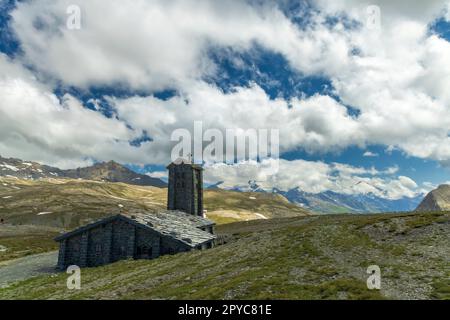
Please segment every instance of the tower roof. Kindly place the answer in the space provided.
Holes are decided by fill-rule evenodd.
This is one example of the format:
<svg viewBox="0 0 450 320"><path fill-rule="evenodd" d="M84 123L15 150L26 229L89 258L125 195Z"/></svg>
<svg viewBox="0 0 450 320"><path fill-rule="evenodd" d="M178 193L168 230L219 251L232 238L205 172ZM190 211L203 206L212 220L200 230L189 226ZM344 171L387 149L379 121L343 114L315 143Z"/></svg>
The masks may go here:
<svg viewBox="0 0 450 320"><path fill-rule="evenodd" d="M183 165L185 166L189 166L196 170L203 170L203 168L202 166L191 162L190 160L182 158L179 158L171 163L165 168L170 169L171 167Z"/></svg>

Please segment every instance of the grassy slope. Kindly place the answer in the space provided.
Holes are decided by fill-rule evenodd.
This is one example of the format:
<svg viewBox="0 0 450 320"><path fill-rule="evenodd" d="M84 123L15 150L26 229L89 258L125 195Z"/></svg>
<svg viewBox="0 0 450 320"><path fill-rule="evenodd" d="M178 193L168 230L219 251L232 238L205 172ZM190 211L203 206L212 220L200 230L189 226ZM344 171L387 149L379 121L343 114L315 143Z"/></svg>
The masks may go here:
<svg viewBox="0 0 450 320"><path fill-rule="evenodd" d="M0 262L0 266L2 262L26 256L55 250L58 248L58 244L53 239L58 233L57 229L48 227L24 226L0 226L0 250Z"/></svg>
<svg viewBox="0 0 450 320"><path fill-rule="evenodd" d="M4 219L6 224L0 226L0 261L16 258L31 254L54 250L58 245L52 240L60 231L72 229L107 215L135 209L149 212L166 207L167 189L129 185L121 183L112 183L64 179L51 179L34 181L0 177L0 218ZM209 218L219 223L225 223L245 220L260 219L256 212L268 217L280 217L306 215L306 211L289 203L285 198L273 195L242 193L223 191L209 191L205 191L205 206L209 213Z"/></svg>
<svg viewBox="0 0 450 320"><path fill-rule="evenodd" d="M80 180L48 180L34 181L0 178L0 217L10 223L19 224L48 225L56 227L73 228L109 214L118 214L122 209L118 206L123 206L123 211L135 209L149 211L157 210L166 206L167 190L153 187L134 186L121 183L111 183ZM205 207L208 211L209 217L219 223L245 220L260 219L256 212L267 217L284 217L304 215L308 214L306 211L290 203L284 198L277 195L273 195L207 190L204 197Z"/></svg>
<svg viewBox="0 0 450 320"><path fill-rule="evenodd" d="M204 199L208 217L220 224L241 221L260 219L264 217L269 219L274 218L302 216L310 214L304 209L291 203L281 195L264 193L245 192L245 193L233 191L217 190L206 190Z"/></svg>
<svg viewBox="0 0 450 320"><path fill-rule="evenodd" d="M165 193L163 189L148 187L131 186L119 183L109 183L75 180L51 180L31 181L0 178L0 216L10 223L19 224L47 225L63 228L73 228L106 215L119 213L121 209L119 205L123 205L125 210L134 209L141 209L150 210L163 207ZM44 212L48 214L38 215Z"/></svg>
<svg viewBox="0 0 450 320"><path fill-rule="evenodd" d="M11 287L0 290L0 298L7 299L25 298L38 299L153 299L160 298L213 299L325 299L418 298L450 298L449 268L450 246L450 213L418 213L414 214L393 214L361 216L349 215L308 217L253 221L224 225L219 227L219 233L232 235L233 240L226 244L207 251L199 251L163 257L150 261L125 261L102 267L82 270L82 289L78 291L68 291L65 286L67 275L63 273L55 277L41 277L25 281ZM382 273L382 288L380 292L367 290L365 282L367 278L366 269L371 264L380 265Z"/></svg>

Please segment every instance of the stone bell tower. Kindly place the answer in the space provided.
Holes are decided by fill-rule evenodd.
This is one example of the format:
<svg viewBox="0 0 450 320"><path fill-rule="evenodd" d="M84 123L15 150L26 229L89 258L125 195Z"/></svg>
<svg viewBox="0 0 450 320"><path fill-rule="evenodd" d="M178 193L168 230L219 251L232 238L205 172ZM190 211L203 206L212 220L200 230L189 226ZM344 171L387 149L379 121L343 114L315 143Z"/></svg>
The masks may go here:
<svg viewBox="0 0 450 320"><path fill-rule="evenodd" d="M178 210L186 212L186 213L198 216L203 216L203 169L200 165L192 164L191 161L180 159L172 163L166 168L169 170L168 199L167 206L168 210Z"/></svg>

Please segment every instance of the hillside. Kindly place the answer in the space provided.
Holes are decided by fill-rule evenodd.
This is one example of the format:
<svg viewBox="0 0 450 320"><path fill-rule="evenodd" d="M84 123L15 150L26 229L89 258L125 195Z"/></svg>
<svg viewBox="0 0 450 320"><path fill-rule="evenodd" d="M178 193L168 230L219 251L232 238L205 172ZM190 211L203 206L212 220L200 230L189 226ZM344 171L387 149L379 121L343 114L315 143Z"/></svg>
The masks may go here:
<svg viewBox="0 0 450 320"><path fill-rule="evenodd" d="M289 202L286 198L280 195L255 192L245 192L229 191L217 189L205 190L205 208L207 211L207 216L213 220L222 223L227 223L245 220L270 219L275 218L300 216L309 215L309 211Z"/></svg>
<svg viewBox="0 0 450 320"><path fill-rule="evenodd" d="M430 192L424 199L417 208L417 211L446 211L450 210L450 185L440 185L437 189Z"/></svg>
<svg viewBox="0 0 450 320"><path fill-rule="evenodd" d="M67 274L42 276L24 281L0 290L0 299L228 299L371 299L375 298L418 299L450 299L450 271L448 264L450 241L450 213L418 213L413 214L345 215L320 216L243 222L224 225L218 228L218 233L232 235L232 240L227 244L205 251L198 251L163 257L148 261L122 261L107 266L82 270L82 290L69 291L66 287ZM381 267L381 291L371 291L366 288L367 267L373 263Z"/></svg>
<svg viewBox="0 0 450 320"><path fill-rule="evenodd" d="M68 229L73 228L104 216L130 210L144 210L149 212L166 207L167 195L167 189L132 185L121 183L116 183L82 180L60 179L25 180L9 177L0 177L0 217L8 223L42 225ZM307 211L290 203L282 196L214 190L206 190L204 196L204 206L208 213L208 217L219 223L257 219L290 217L308 215Z"/></svg>
<svg viewBox="0 0 450 320"><path fill-rule="evenodd" d="M16 177L16 178L33 180L45 178L62 178L83 179L95 181L120 182L134 185L164 187L168 184L159 179L137 173L114 161L99 163L89 167L65 170L40 164L35 162L11 158L2 158L0 155L0 177Z"/></svg>

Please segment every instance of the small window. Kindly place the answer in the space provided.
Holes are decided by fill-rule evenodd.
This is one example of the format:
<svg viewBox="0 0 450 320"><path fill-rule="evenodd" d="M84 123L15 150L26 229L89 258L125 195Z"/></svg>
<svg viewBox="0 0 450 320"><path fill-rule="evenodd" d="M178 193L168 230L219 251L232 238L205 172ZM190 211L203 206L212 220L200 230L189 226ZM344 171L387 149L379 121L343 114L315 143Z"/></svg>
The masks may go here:
<svg viewBox="0 0 450 320"><path fill-rule="evenodd" d="M146 258L148 259L152 257L152 247L144 246L138 246L137 249L137 254L138 258Z"/></svg>

